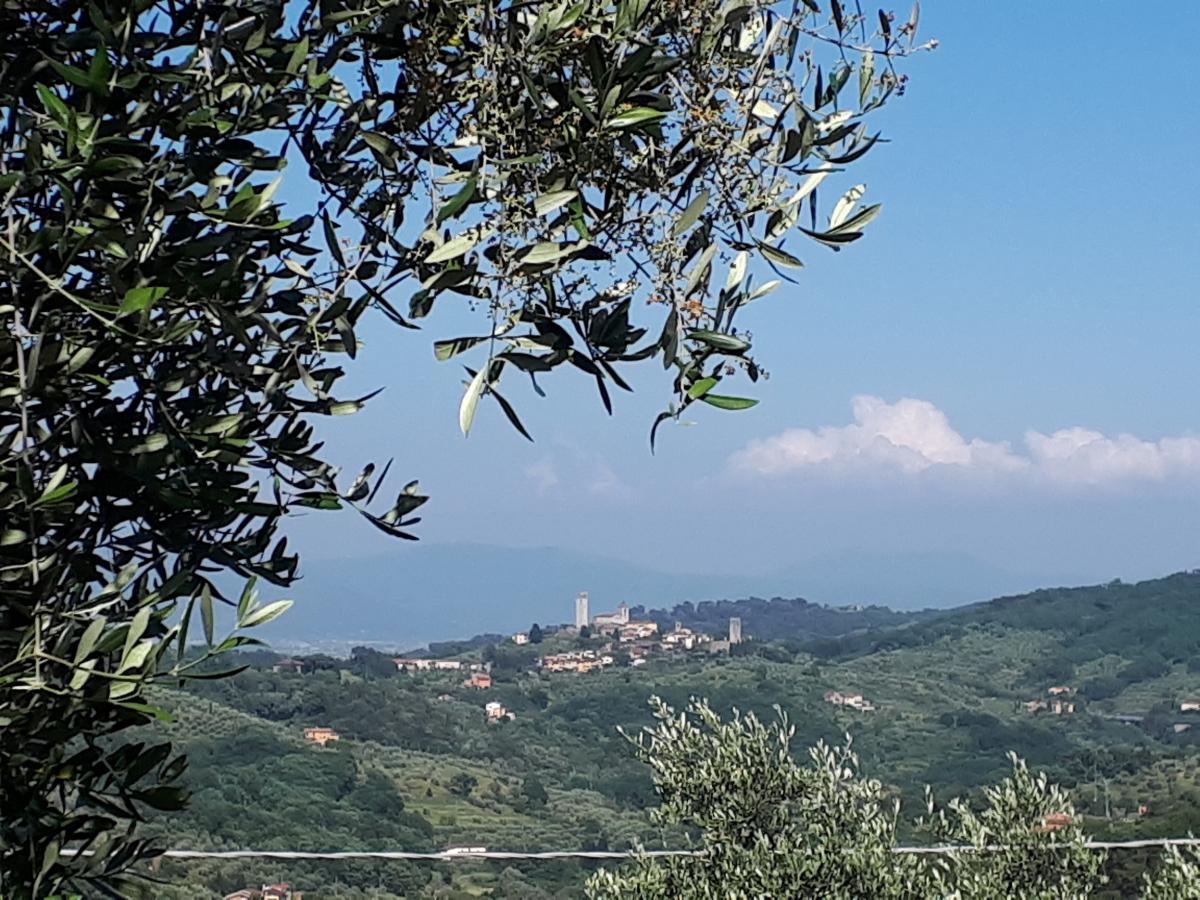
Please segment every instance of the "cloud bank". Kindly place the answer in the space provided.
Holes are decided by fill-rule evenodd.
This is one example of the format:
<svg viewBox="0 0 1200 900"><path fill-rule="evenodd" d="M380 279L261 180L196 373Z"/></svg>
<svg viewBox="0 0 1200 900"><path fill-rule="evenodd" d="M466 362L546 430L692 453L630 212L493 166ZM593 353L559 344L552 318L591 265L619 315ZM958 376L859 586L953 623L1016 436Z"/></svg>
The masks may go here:
<svg viewBox="0 0 1200 900"><path fill-rule="evenodd" d="M603 458L572 447L566 447L564 453L545 457L524 467L523 473L526 480L540 497L556 495L585 493L593 497L614 501L627 501L636 497L636 493Z"/></svg>
<svg viewBox="0 0 1200 900"><path fill-rule="evenodd" d="M859 395L852 399L854 424L811 429L790 429L772 437L754 440L730 459L734 470L764 476L812 473L879 471L914 476L923 473L966 473L994 478L1006 476L1047 483L1083 486L1200 476L1200 437L1179 437L1148 441L1125 433L1112 437L1091 429L1073 427L1046 434L1030 430L1024 436L1024 447L1016 451L1009 443L966 438L952 427L946 414L928 401L906 398L890 404L875 396Z"/></svg>

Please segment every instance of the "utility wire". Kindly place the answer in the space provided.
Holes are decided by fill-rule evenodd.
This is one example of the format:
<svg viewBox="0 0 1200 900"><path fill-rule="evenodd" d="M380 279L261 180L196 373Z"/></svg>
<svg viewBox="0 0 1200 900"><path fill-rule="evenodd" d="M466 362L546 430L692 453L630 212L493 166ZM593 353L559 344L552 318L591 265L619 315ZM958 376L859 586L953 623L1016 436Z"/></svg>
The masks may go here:
<svg viewBox="0 0 1200 900"><path fill-rule="evenodd" d="M621 860L664 857L696 857L705 855L703 850L589 851L541 851L537 852L474 850L464 848L437 852L381 851L306 851L284 850L201 850L169 849L162 853L162 857L180 859L242 859L249 858L315 860L348 860L365 859L402 861L541 860L581 859L590 860ZM1200 838L1159 838L1124 841L1087 841L1081 846L1090 850L1117 850L1200 845ZM897 854L934 855L956 852L1001 852L1011 848L1006 845L989 845L981 848L970 845L936 845L932 846L899 846L891 849ZM1069 842L1044 845L1041 849L1064 849L1079 846ZM62 856L80 855L78 850L63 849ZM91 855L91 851L85 851L83 855Z"/></svg>

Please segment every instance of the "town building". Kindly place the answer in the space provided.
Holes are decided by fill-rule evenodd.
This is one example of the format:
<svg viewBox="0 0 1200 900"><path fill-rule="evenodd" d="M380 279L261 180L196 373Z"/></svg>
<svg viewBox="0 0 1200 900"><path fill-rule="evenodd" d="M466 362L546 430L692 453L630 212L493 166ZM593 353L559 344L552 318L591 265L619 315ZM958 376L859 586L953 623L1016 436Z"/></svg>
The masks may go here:
<svg viewBox="0 0 1200 900"><path fill-rule="evenodd" d="M591 626L596 634L610 636L620 641L633 641L642 640L657 635L659 630L657 622L631 620L629 605L623 602L619 604L616 612L599 614L593 617Z"/></svg>
<svg viewBox="0 0 1200 900"><path fill-rule="evenodd" d="M505 720L515 720L515 713L508 711L504 705L498 701L492 701L485 704L484 708L486 717L489 724Z"/></svg>
<svg viewBox="0 0 1200 900"><path fill-rule="evenodd" d="M1051 813L1043 816L1041 831L1051 832L1059 830L1071 824L1073 820L1069 814L1063 813Z"/></svg>
<svg viewBox="0 0 1200 900"><path fill-rule="evenodd" d="M575 625L576 629L582 629L590 624L589 613L589 594L585 591L579 593L575 601Z"/></svg>
<svg viewBox="0 0 1200 900"><path fill-rule="evenodd" d="M1186 700L1180 703L1180 711L1186 712L1187 711L1200 711L1200 700Z"/></svg>
<svg viewBox="0 0 1200 900"><path fill-rule="evenodd" d="M539 659L539 664L543 671L550 672L572 672L583 673L613 665L615 661L613 656L606 654L600 654L592 650L578 650L563 653L547 655Z"/></svg>
<svg viewBox="0 0 1200 900"><path fill-rule="evenodd" d="M490 689L493 685L493 680L491 674L484 672L475 672L467 679L462 682L463 687L478 689Z"/></svg>
<svg viewBox="0 0 1200 900"><path fill-rule="evenodd" d="M340 734L331 728L325 727L306 727L304 730L304 737L307 741L324 746L331 741L340 741Z"/></svg>
<svg viewBox="0 0 1200 900"><path fill-rule="evenodd" d="M741 644L743 640L742 625L742 621L740 617L731 617L729 621L728 632L728 640L731 646Z"/></svg>
<svg viewBox="0 0 1200 900"><path fill-rule="evenodd" d="M529 636L527 632L517 632L512 637L512 641L518 645L524 645L529 643Z"/></svg>
<svg viewBox="0 0 1200 900"><path fill-rule="evenodd" d="M601 630L607 627L616 626L620 627L630 623L630 612L628 604L623 602L619 604L616 613L611 613L599 614L594 617L591 624L595 626L597 630Z"/></svg>
<svg viewBox="0 0 1200 900"><path fill-rule="evenodd" d="M877 708L860 693L845 694L838 691L830 691L825 694L824 699L833 705L851 708L861 711L875 711Z"/></svg>
<svg viewBox="0 0 1200 900"><path fill-rule="evenodd" d="M1069 695L1074 694L1075 690L1073 687L1065 685L1057 685L1049 688L1048 693L1054 696Z"/></svg>
<svg viewBox="0 0 1200 900"><path fill-rule="evenodd" d="M260 890L252 889L243 889L224 896L224 900L303 900L304 891L294 890L288 882L275 884L263 885Z"/></svg>
<svg viewBox="0 0 1200 900"><path fill-rule="evenodd" d="M1056 715L1067 715L1076 713L1076 703L1057 699L1050 701L1042 699L1029 700L1024 704L1026 711L1030 713L1035 713L1043 711L1051 712Z"/></svg>
<svg viewBox="0 0 1200 900"><path fill-rule="evenodd" d="M658 634L658 626L656 622L648 621L631 621L617 628L615 635L620 641L625 642L640 641Z"/></svg>
<svg viewBox="0 0 1200 900"><path fill-rule="evenodd" d="M662 636L662 641L665 645L686 650L692 650L712 640L709 635L699 633L685 627L677 621L673 630Z"/></svg>
<svg viewBox="0 0 1200 900"><path fill-rule="evenodd" d="M302 660L291 658L286 658L278 661L272 665L271 669L273 673L288 673L303 674L307 664Z"/></svg>
<svg viewBox="0 0 1200 900"><path fill-rule="evenodd" d="M1186 732L1190 730L1192 726L1191 723L1175 723L1173 726L1173 732L1177 734Z"/></svg>
<svg viewBox="0 0 1200 900"><path fill-rule="evenodd" d="M424 658L394 658L393 662L399 671L412 672L416 671L443 670L457 671L463 668L463 663L459 660L443 660Z"/></svg>

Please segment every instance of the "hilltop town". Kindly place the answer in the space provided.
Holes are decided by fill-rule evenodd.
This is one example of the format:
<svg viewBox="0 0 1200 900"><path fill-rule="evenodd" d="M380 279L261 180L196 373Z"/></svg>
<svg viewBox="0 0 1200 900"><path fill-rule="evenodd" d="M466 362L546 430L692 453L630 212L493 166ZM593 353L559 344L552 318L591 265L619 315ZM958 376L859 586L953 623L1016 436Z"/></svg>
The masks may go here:
<svg viewBox="0 0 1200 900"><path fill-rule="evenodd" d="M540 656L536 666L543 671L584 673L616 664L619 655L623 655L631 667L642 667L656 657L692 652L728 653L733 646L743 642L741 618L730 617L727 637L719 640L708 634L690 629L677 622L671 631L662 634L656 621L631 619L630 605L621 601L615 612L590 615L590 600L587 592L580 592L575 601L575 615L573 624L541 629L542 633L576 637L582 642L596 645ZM531 643L531 632L518 632L512 636L513 643L520 645Z"/></svg>
<svg viewBox="0 0 1200 900"><path fill-rule="evenodd" d="M741 617L729 617L727 634L720 638L676 623L670 631L662 632L657 622L632 618L630 605L621 601L614 612L591 614L589 593L581 591L575 599L573 623L546 626L534 625L530 630L514 633L509 640L516 646L548 644L557 651L538 655L530 668L547 673L584 673L616 665L620 662L634 668L643 667L656 658L674 658L687 653L727 654L744 640ZM398 670L405 672L466 671L473 673L463 686L490 687L490 663L453 658L397 657L393 661Z"/></svg>
<svg viewBox="0 0 1200 900"><path fill-rule="evenodd" d="M574 600L574 622L542 626L535 624L527 631L515 632L505 640L515 647L548 650L532 657L522 656L517 664L508 666L511 673L582 674L618 666L638 670L657 660L664 662L731 654L733 648L746 642L741 617L730 617L723 637L676 623L670 631L662 631L656 621L632 618L630 605L621 601L614 612L591 613L589 593L581 591ZM467 676L459 681L462 688L487 691L493 687L493 657L472 651L444 655L418 654L390 657L391 664L401 674ZM271 664L272 673L303 674L314 669L312 658L285 657ZM514 720L517 714L498 701L490 699L481 705L485 721L492 725ZM304 728L305 741L323 746L341 738L333 729L315 725ZM453 695L442 693L440 699L449 701Z"/></svg>

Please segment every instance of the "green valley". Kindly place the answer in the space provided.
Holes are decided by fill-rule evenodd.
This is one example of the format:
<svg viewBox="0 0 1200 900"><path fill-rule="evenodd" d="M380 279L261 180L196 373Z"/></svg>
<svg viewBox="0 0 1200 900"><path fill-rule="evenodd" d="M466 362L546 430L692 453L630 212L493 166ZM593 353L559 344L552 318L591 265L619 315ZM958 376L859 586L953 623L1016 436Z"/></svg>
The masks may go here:
<svg viewBox="0 0 1200 900"><path fill-rule="evenodd" d="M1104 837L1178 835L1200 829L1200 712L1180 707L1200 697L1200 573L1184 573L1149 582L1042 591L951 611L879 623L849 614L845 633L806 631L747 616L746 641L724 653L658 653L636 667L616 643L614 665L587 673L547 673L534 667L538 657L611 644L610 638L549 630L541 644L470 642L435 648L457 652L460 670L398 671L390 656L360 647L349 659L311 658L295 664L263 651L243 654L249 669L232 679L192 683L189 694L165 694L159 699L178 716L168 729L190 757L191 807L151 823L164 844L189 848L439 850L460 844L507 850L596 849L682 845L686 835L657 831L647 814L657 801L648 771L635 759L619 729L631 734L650 722L648 699L655 694L680 707L692 696L704 696L720 711L735 708L772 719L776 705L790 714L799 746L851 736L867 774L881 779L902 802L906 823L922 813L925 784L941 798L972 792L1004 775L1010 750L1070 789L1091 833ZM213 895L269 881L290 881L316 896L373 897L408 896L578 897L587 866L561 862L304 863L208 862L164 863L164 873ZM464 686L470 664L490 668L490 687ZM321 747L305 739L305 727L331 728L338 738ZM1116 857L1112 865L1127 876L1147 860ZM486 703L498 703L513 716L489 721ZM676 609L650 618L683 618ZM754 608L728 603L722 613ZM925 839L910 825L905 839Z"/></svg>

